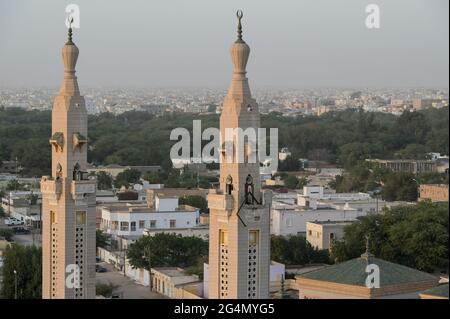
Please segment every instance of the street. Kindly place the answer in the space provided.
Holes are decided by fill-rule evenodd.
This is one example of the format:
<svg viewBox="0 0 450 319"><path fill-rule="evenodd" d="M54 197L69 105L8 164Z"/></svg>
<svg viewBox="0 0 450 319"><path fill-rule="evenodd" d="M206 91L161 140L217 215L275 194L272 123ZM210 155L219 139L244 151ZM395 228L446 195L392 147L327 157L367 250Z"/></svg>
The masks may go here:
<svg viewBox="0 0 450 319"><path fill-rule="evenodd" d="M28 246L34 245L39 246L41 246L41 239L39 234L35 234L32 233L28 234L15 234L12 238L13 242L23 245ZM4 220L4 218L0 218L0 229L7 229L14 230L15 226L9 226L5 225ZM30 231L38 232L37 228ZM25 227L23 226L16 226L19 227Z"/></svg>
<svg viewBox="0 0 450 319"><path fill-rule="evenodd" d="M108 271L104 273L96 273L96 279L97 283L101 282L106 284L110 283L119 287L113 293L120 295L124 299L167 299L167 297L155 292L151 292L148 287L136 283L132 280L125 276L121 272L117 272L112 265L103 262L99 264L107 269Z"/></svg>

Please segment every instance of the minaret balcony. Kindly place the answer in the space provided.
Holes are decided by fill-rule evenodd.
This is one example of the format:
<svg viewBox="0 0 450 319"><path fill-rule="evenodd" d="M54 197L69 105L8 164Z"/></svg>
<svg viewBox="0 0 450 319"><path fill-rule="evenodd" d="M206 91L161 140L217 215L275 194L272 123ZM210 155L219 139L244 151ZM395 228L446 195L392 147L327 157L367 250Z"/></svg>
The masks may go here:
<svg viewBox="0 0 450 319"><path fill-rule="evenodd" d="M60 179L52 179L54 178L48 176L44 176L41 180L41 192L45 198L46 197L49 201L49 203L55 205L60 198L63 191L63 187L62 182Z"/></svg>
<svg viewBox="0 0 450 319"><path fill-rule="evenodd" d="M233 208L233 199L232 195L226 194L208 194L208 208L218 210L222 210L231 211Z"/></svg>
<svg viewBox="0 0 450 319"><path fill-rule="evenodd" d="M75 202L76 205L83 205L87 204L88 197L91 195L96 193L96 180L94 179L92 180L82 180L72 181L71 186L71 192L72 198Z"/></svg>

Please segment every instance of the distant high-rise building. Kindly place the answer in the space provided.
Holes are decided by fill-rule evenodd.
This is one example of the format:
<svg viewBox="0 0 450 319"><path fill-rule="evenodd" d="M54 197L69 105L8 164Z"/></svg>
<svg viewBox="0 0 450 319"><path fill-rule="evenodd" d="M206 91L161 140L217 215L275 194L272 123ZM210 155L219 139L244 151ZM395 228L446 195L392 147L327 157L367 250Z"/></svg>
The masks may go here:
<svg viewBox="0 0 450 319"><path fill-rule="evenodd" d="M64 76L59 95L55 98L52 113L52 136L50 140L52 151L52 175L43 177L41 181L43 219L42 250L43 248L42 273L43 278L42 295L44 299L78 299L95 298L95 217L96 181L87 178L87 114L84 97L80 95L75 69L79 51L77 47L72 41L72 29L69 27L69 39L62 49L62 56L64 64Z"/></svg>
<svg viewBox="0 0 450 319"><path fill-rule="evenodd" d="M209 268L209 298L238 298L246 299L269 298L270 233L270 215L269 208L271 200L271 192L261 192L258 155L256 147L251 147L249 140L244 136L236 134L231 138L225 133L227 129L253 129L257 132L260 125L260 117L257 102L252 98L246 74L246 67L250 51L249 46L242 40L241 13L239 10L238 38L231 48L231 56L234 66L233 78L227 95L224 101L220 121L221 147L220 180L220 188L217 193L208 195L208 203L210 210ZM237 160L236 151L239 152L243 145L243 162ZM249 160L250 156L255 155L256 161ZM232 149L232 160L227 150Z"/></svg>
<svg viewBox="0 0 450 319"><path fill-rule="evenodd" d="M421 109L433 107L433 104L441 102L441 100L435 99L425 99L419 98L413 100L413 108L416 110L421 110Z"/></svg>

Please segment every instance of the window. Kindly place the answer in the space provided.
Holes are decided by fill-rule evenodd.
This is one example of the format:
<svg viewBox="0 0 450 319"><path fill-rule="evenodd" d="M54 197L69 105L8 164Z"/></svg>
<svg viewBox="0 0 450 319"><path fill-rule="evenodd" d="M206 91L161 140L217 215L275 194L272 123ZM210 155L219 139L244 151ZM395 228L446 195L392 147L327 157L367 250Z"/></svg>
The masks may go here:
<svg viewBox="0 0 450 319"><path fill-rule="evenodd" d="M171 228L175 228L176 226L176 220L172 219L169 221L170 225L169 227Z"/></svg>
<svg viewBox="0 0 450 319"><path fill-rule="evenodd" d="M228 232L223 230L220 230L220 244L223 245L228 245Z"/></svg>
<svg viewBox="0 0 450 319"><path fill-rule="evenodd" d="M308 230L308 235L311 236L312 236L312 230Z"/></svg>
<svg viewBox="0 0 450 319"><path fill-rule="evenodd" d="M120 230L123 231L128 231L129 229L129 223L127 222L120 222Z"/></svg>
<svg viewBox="0 0 450 319"><path fill-rule="evenodd" d="M76 214L76 224L79 225L85 225L86 223L86 212L84 211L77 211Z"/></svg>
<svg viewBox="0 0 450 319"><path fill-rule="evenodd" d="M150 220L150 228L156 228L156 220Z"/></svg>
<svg viewBox="0 0 450 319"><path fill-rule="evenodd" d="M52 224L57 222L56 217L56 213L54 211L50 211L50 219Z"/></svg>
<svg viewBox="0 0 450 319"><path fill-rule="evenodd" d="M136 222L131 222L131 231L136 231Z"/></svg>
<svg viewBox="0 0 450 319"><path fill-rule="evenodd" d="M286 226L288 227L292 227L292 218L287 218L286 221Z"/></svg>
<svg viewBox="0 0 450 319"><path fill-rule="evenodd" d="M139 223L139 229L141 229L145 228L145 220L140 220Z"/></svg>
<svg viewBox="0 0 450 319"><path fill-rule="evenodd" d="M112 221L111 224L111 229L113 230L117 230L118 228L118 221Z"/></svg>
<svg viewBox="0 0 450 319"><path fill-rule="evenodd" d="M249 245L257 245L259 241L259 231L257 230L252 230L250 231L249 232Z"/></svg>

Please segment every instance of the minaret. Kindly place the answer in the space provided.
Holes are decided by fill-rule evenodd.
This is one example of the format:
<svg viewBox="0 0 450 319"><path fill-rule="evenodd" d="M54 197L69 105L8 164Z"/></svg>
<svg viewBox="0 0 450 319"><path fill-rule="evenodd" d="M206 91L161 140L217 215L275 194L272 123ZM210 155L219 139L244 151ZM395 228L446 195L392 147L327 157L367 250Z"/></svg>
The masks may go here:
<svg viewBox="0 0 450 319"><path fill-rule="evenodd" d="M95 298L95 217L96 181L87 177L87 114L84 97L80 95L75 69L79 51L77 47L72 40L72 30L70 26L68 40L62 49L62 55L64 66L64 76L59 95L55 97L52 113L52 134L50 141L52 152L52 175L43 177L41 183L41 190L43 195L42 214L43 231L42 235L43 265L42 274L43 278L42 295L44 299L78 299Z"/></svg>
<svg viewBox="0 0 450 319"><path fill-rule="evenodd" d="M234 69L232 80L228 93L224 101L220 122L221 141L220 188L216 193L208 195L208 202L210 210L209 254L209 298L220 298L260 299L269 297L270 234L270 216L271 192L261 192L261 187L259 171L259 163L256 145L258 129L260 125L260 117L256 101L252 98L246 74L246 67L250 51L249 47L242 38L242 12L238 10L238 37L232 46L230 51ZM227 131L239 129L245 132L256 132L255 136L240 134L229 135Z"/></svg>

